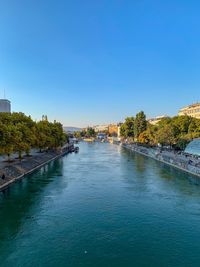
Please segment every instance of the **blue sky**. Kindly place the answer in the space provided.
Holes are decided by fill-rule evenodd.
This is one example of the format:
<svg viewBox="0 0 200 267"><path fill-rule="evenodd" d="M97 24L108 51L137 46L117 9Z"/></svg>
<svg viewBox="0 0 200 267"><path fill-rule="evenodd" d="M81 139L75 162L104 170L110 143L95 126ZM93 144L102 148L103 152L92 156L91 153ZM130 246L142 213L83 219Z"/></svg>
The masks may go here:
<svg viewBox="0 0 200 267"><path fill-rule="evenodd" d="M144 110L148 117L165 114L175 115L180 107L200 100L200 2L191 0L146 1L140 0L119 1L105 0L73 0L69 1L65 0L0 0L0 97L3 97L3 90L6 89L6 95L12 102L12 110L17 111L22 111L36 119L41 118L42 114L47 114L50 120L56 119L69 126L82 126L121 121L127 116L133 115L140 110Z"/></svg>

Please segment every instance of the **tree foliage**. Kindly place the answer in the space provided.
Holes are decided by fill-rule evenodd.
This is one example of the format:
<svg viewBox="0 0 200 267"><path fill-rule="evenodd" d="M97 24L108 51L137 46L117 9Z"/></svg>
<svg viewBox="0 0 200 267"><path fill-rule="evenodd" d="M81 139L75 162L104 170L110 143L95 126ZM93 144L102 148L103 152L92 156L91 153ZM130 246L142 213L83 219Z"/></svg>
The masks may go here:
<svg viewBox="0 0 200 267"><path fill-rule="evenodd" d="M61 124L55 121L53 123L48 121L47 119L37 122L33 121L30 116L27 116L23 113L18 113L0 113L0 153L7 155L9 159L12 153L17 153L21 160L23 152L29 155L31 148L39 148L40 150L45 149L54 149L60 147L67 139L66 133L65 135Z"/></svg>
<svg viewBox="0 0 200 267"><path fill-rule="evenodd" d="M135 118L131 117L126 118L124 123L121 126L121 130L120 130L122 138L131 138L139 143L148 145L153 146L157 145L159 143L164 146L174 146L175 148L183 150L189 142L191 140L195 138L200 138L200 119L189 117L191 116L176 116L171 118L167 117L162 119L159 123L155 125L151 125L146 119L146 117L143 111L142 111L137 114Z"/></svg>
<svg viewBox="0 0 200 267"><path fill-rule="evenodd" d="M134 138L134 121L135 121L134 117L128 117L124 120L126 121L121 125L120 131L120 135L125 138L131 137Z"/></svg>
<svg viewBox="0 0 200 267"><path fill-rule="evenodd" d="M165 126L159 128L156 134L156 138L157 142L158 143L162 145L165 145L170 146L170 147L176 143L175 127L171 124L168 124L164 125Z"/></svg>
<svg viewBox="0 0 200 267"><path fill-rule="evenodd" d="M136 116L134 126L134 137L137 139L141 133L142 133L147 129L147 125L146 116L142 110L141 112L137 113Z"/></svg>
<svg viewBox="0 0 200 267"><path fill-rule="evenodd" d="M96 133L94 129L92 127L88 127L88 128L83 130L83 131L80 132L81 137L88 137L86 138L96 137Z"/></svg>

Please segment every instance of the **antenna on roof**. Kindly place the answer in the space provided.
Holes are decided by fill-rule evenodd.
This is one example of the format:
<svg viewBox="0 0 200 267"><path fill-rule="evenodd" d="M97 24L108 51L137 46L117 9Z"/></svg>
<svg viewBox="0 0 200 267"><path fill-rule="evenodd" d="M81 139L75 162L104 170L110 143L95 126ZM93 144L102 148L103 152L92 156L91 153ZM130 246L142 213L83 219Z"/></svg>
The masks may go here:
<svg viewBox="0 0 200 267"><path fill-rule="evenodd" d="M5 90L4 88L4 99L6 99Z"/></svg>

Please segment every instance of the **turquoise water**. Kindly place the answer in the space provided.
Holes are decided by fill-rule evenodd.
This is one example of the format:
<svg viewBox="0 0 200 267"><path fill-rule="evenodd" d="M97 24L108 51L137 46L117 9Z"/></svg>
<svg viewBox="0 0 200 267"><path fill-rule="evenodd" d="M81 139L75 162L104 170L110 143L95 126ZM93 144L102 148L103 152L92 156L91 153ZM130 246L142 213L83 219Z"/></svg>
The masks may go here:
<svg viewBox="0 0 200 267"><path fill-rule="evenodd" d="M36 173L29 176L0 194L0 266L21 266L25 267L34 266L101 267L143 266L154 267L160 266L191 267L200 266L200 192L199 179L143 156L131 153L115 145L94 143L94 144L81 143L79 154L70 154L50 164Z"/></svg>

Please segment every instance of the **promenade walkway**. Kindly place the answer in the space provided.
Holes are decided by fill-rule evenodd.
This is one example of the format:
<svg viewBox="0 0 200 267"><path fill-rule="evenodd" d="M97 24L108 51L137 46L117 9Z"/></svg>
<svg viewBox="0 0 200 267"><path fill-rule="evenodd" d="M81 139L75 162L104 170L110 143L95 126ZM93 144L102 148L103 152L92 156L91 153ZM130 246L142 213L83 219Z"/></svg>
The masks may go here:
<svg viewBox="0 0 200 267"><path fill-rule="evenodd" d="M61 150L57 151L50 151L39 153L35 150L31 151L31 156L24 156L22 160L16 159L16 155L12 155L12 160L11 162L5 161L6 157L1 157L0 162L0 191L2 190L10 184L21 178L25 175L32 172L47 163L57 158L62 156L67 153L68 153L73 150L73 145L71 144L67 144L63 146Z"/></svg>
<svg viewBox="0 0 200 267"><path fill-rule="evenodd" d="M174 151L163 150L159 148L148 148L140 145L134 144L123 144L123 147L127 148L131 150L150 157L173 166L190 173L195 175L200 176L200 157L193 155L187 154L183 152L182 153L178 153Z"/></svg>

